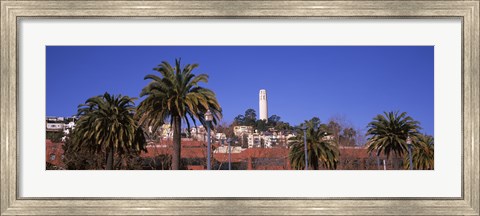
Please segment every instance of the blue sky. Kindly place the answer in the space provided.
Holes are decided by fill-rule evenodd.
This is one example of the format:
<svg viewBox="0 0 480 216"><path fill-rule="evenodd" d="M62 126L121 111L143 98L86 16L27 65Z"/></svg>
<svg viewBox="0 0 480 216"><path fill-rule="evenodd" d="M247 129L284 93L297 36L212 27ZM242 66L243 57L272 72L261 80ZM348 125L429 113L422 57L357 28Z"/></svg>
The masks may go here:
<svg viewBox="0 0 480 216"><path fill-rule="evenodd" d="M322 122L327 122L331 117L340 116L358 128L365 128L375 115L388 111L404 111L420 122L424 133L433 134L434 112L434 46L428 46L142 46L48 46L46 50L47 56L47 90L47 116L70 116L76 114L77 106L90 97L102 94L106 92L138 97L141 89L149 82L143 79L147 74L158 73L151 70L163 61L167 61L173 64L176 58L181 58L183 65L189 63L198 63L199 67L194 72L195 74L206 73L210 76L209 83L202 85L216 92L218 100L223 109L223 121L230 123L237 114L243 114L246 109L253 108L258 112L258 93L260 89L267 89L269 115L278 114L281 119L295 125L318 115Z"/></svg>

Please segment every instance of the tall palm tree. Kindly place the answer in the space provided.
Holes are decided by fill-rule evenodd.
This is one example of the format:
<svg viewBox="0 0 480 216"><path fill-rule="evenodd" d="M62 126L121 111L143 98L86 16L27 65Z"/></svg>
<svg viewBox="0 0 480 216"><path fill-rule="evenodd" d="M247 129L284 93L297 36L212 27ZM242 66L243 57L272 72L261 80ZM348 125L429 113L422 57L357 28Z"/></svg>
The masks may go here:
<svg viewBox="0 0 480 216"><path fill-rule="evenodd" d="M205 74L195 75L191 72L198 67L198 64L188 64L181 68L180 60L176 60L173 68L169 63L164 61L159 65L154 70L159 72L161 76L150 75L144 77L152 81L144 87L140 95L142 97L147 96L139 105L137 112L140 124L147 126L151 126L155 130L162 125L169 121L173 129L173 142L172 169L176 170L180 168L181 150L181 136L180 138L182 120L187 123L188 132L190 128L190 121L191 119L196 127L196 119L198 119L202 125L206 125L204 115L209 109L212 113L214 118L212 123L216 124L218 120L222 118L221 109L214 92L198 85L203 82L207 84L209 76Z"/></svg>
<svg viewBox="0 0 480 216"><path fill-rule="evenodd" d="M86 149L98 153L106 153L106 170L114 169L114 154L123 155L131 153L137 153L145 148L146 141L142 130L134 120L134 98L119 95L117 96L107 93L90 98L83 104L79 105L78 114L79 118L73 136L74 141L77 149Z"/></svg>
<svg viewBox="0 0 480 216"><path fill-rule="evenodd" d="M413 169L422 170L434 170L434 140L432 136L422 134L416 137L418 139L414 139L413 142L412 157ZM410 168L409 160L409 156L407 153L404 158L405 170Z"/></svg>
<svg viewBox="0 0 480 216"><path fill-rule="evenodd" d="M320 129L319 125L314 122L310 121L306 121L305 123L307 127L307 150L308 166L316 170L318 169L322 163L327 169L336 169L338 161L338 157L339 153L337 146L323 138L329 135L327 132ZM297 130L297 136L290 138L290 142L289 147L290 148L289 157L290 163L293 169L305 169L304 137L304 132L301 130Z"/></svg>
<svg viewBox="0 0 480 216"><path fill-rule="evenodd" d="M416 121L405 112L400 113L397 111L393 112L384 112L384 115L377 115L368 125L368 130L366 135L369 136L368 141L368 152L376 152L377 155L384 153L388 158L392 152L397 157L401 156L408 151L406 141L407 137L410 136L413 140L418 134L418 130L421 129L418 121Z"/></svg>

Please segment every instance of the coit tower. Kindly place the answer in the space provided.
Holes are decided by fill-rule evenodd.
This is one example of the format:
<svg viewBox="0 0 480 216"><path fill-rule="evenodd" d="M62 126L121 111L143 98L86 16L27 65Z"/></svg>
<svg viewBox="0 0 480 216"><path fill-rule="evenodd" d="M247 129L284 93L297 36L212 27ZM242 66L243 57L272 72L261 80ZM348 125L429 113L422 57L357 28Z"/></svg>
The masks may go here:
<svg viewBox="0 0 480 216"><path fill-rule="evenodd" d="M267 97L267 93L265 89L261 89L259 93L259 106L260 120L264 120L268 121L268 110Z"/></svg>

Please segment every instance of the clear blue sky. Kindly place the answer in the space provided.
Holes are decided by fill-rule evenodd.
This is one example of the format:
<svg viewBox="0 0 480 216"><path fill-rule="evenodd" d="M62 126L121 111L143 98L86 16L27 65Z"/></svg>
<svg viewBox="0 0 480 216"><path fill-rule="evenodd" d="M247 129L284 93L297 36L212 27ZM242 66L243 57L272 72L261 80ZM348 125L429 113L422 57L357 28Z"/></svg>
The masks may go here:
<svg viewBox="0 0 480 216"><path fill-rule="evenodd" d="M433 135L434 109L434 46L240 46L110 46L48 46L46 50L47 56L47 116L70 116L76 114L77 106L88 98L106 92L138 97L141 89L149 82L143 79L145 75L155 73L152 69L163 61L168 61L173 65L175 58L181 57L182 64L198 63L199 67L193 73L208 73L211 79L204 86L216 92L218 100L223 109L223 121L230 123L237 114L243 114L246 109L253 108L258 112L258 91L263 88L267 90L269 115L280 115L281 119L295 125L317 115L323 123L333 116L342 116L358 128L365 128L374 116L385 111L405 111L416 120L420 121L424 132Z"/></svg>

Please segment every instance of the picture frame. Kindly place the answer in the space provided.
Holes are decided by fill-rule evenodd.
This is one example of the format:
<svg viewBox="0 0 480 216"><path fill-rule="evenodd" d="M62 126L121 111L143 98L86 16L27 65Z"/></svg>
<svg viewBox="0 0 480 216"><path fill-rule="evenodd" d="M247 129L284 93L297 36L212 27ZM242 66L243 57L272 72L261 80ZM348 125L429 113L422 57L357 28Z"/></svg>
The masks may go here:
<svg viewBox="0 0 480 216"><path fill-rule="evenodd" d="M480 214L479 185L480 104L479 29L479 1L310 1L17 1L1 0L1 18L0 129L0 161L1 180L0 184L1 198L0 215L9 215L155 215L159 214L202 215L234 214L239 215L335 215L339 214L370 215L426 215L476 215ZM169 199L123 198L108 199L96 198L33 198L23 198L18 195L18 125L18 84L18 20L37 17L74 18L133 18L137 17L200 18L330 18L345 18L349 19L368 18L433 18L437 19L457 17L462 19L463 42L462 51L462 102L463 194L461 198L438 198L434 199L394 198L385 199L379 198L303 198L299 197L283 198L191 198Z"/></svg>

